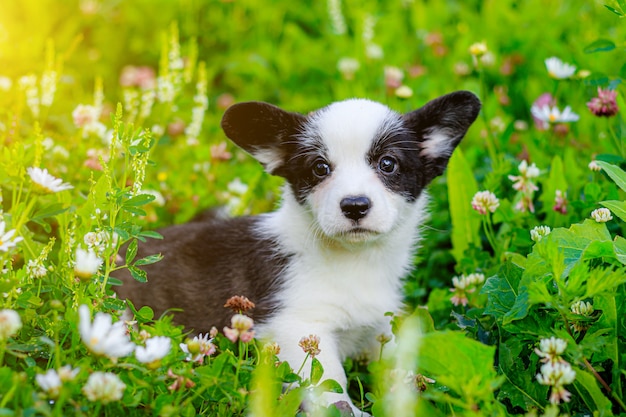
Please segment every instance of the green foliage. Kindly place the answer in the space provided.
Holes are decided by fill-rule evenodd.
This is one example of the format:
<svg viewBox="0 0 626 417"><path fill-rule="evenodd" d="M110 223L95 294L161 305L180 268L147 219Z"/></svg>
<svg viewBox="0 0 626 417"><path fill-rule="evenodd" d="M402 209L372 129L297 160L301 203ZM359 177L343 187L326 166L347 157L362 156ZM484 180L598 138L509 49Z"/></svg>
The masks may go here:
<svg viewBox="0 0 626 417"><path fill-rule="evenodd" d="M466 411L481 410L486 414L501 414L501 408L493 403L493 392L501 385L501 380L497 376L493 364L495 348L467 338L462 332L432 332L424 335L421 341L421 346L419 354L419 365L425 374L430 375L446 388L446 391L430 390L425 392L424 399L430 399L444 403L449 402Z"/></svg>
<svg viewBox="0 0 626 417"><path fill-rule="evenodd" d="M452 236L451 236L453 248L452 252L457 261L461 259L464 252L471 246L480 246L479 230L480 226L480 220L476 213L467 209L467 203L478 190L477 186L472 174L471 168L464 156L462 150L458 149L452 156L449 162L446 173L446 177L448 185L448 196L450 208L450 216L452 223Z"/></svg>
<svg viewBox="0 0 626 417"><path fill-rule="evenodd" d="M223 110L233 101L264 100L303 114L336 100L357 96L378 100L403 113L439 95L462 88L478 93L483 103L482 115L451 158L446 175L430 185L432 219L405 291L413 315L392 317L398 348L365 366L355 359L347 363L351 397L375 416L625 415L626 219L626 121L623 116L626 61L622 53L626 2L464 1L380 1L276 2L269 8L250 0L231 2L148 0L125 2L102 0L3 1L0 16L0 375L0 415L246 416L350 415L341 405L299 407L309 395L342 390L338 383L324 378L324 363L309 356L298 371L277 360L275 348L253 341L231 340L217 330L210 336L193 339L167 315L156 317L153 310L114 297L115 272L126 267L138 282L151 279L140 267L160 261L160 254L137 258L137 241L160 238L157 227L187 221L211 206L223 205L233 216L272 210L281 180L263 173L257 163L226 141L218 126ZM133 316L120 336L146 348L148 340L165 337L171 346L161 357L141 360L137 353L116 357L98 350L98 337L85 337L79 306L86 306L92 320L120 322L125 309ZM546 92L561 111L569 105L580 120L537 124L531 117L531 105ZM473 210L471 200L479 189L493 192L500 205L484 216ZM578 67L573 75L550 79L544 61L553 55ZM572 382L541 384L550 373L546 363L559 363L576 374ZM117 396L106 390L89 390L89 383L102 372L125 386ZM616 112L595 106L600 89L615 92ZM551 357L543 350L551 336L560 339L566 346ZM600 170L586 168L592 160Z"/></svg>

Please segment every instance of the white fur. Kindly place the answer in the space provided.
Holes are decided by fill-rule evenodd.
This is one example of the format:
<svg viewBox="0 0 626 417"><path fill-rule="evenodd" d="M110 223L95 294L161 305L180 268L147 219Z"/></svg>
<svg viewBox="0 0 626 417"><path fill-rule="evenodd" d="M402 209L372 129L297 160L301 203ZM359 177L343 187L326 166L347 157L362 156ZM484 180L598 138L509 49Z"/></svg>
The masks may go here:
<svg viewBox="0 0 626 417"><path fill-rule="evenodd" d="M334 379L345 388L347 381L342 365L344 358L362 353L374 354L380 348L375 336L383 334L391 335L388 312L397 312L402 308L401 289L401 279L411 267L413 250L419 238L418 227L422 219L427 198L425 194L405 209L400 223L387 235L373 242L367 242L339 244L320 235L312 236L310 232L312 220L310 214L301 210L289 192L280 211L267 215L263 222L264 233L270 232L276 236L277 241L294 255L286 272L286 289L280 294L281 304L280 313L257 329L261 337L276 340L281 348L281 358L297 369L306 357L298 345L300 339L311 334L319 336L321 353L319 358L325 369L324 379ZM329 403L344 400L352 404L346 393L326 396ZM306 378L309 368L307 364L304 368Z"/></svg>
<svg viewBox="0 0 626 417"><path fill-rule="evenodd" d="M355 226L353 222L342 214L339 202L346 197L366 196L372 201L372 207L366 217L360 221L359 228L371 231L370 238L376 235L388 233L396 224L404 198L397 194L390 192L382 183L366 159L367 154L377 135L392 131L398 131L402 129L399 116L382 104L362 99L353 99L332 104L312 117L307 125L303 138L315 135L321 137L328 152L328 160L334 170L330 178L323 182L314 193L308 197L307 202L315 216L315 223L326 237L342 239L348 236L358 239L364 236L348 235Z"/></svg>
<svg viewBox="0 0 626 417"><path fill-rule="evenodd" d="M419 226L423 220L427 198L424 193L415 201L411 202L386 188L368 162L366 156L377 134L401 127L398 116L383 105L363 100L352 100L333 104L314 116L302 136L315 134L322 138L333 172L306 197L304 204L297 202L288 186L284 189L282 206L278 211L264 215L259 232L265 236L272 236L283 252L292 254L283 279L285 285L279 297L278 313L257 329L260 336L276 340L281 348L281 357L297 370L306 356L298 345L300 338L313 334L320 337L320 360L325 369L324 378L337 380L345 389L347 381L341 364L345 358L364 351L375 352L380 348L375 336L382 334L391 335L388 312L397 312L402 306L401 280L412 266L412 255L419 238ZM340 200L352 196L366 196L373 204L367 215L358 222L360 233L351 233L356 223L345 217L340 208ZM342 400L352 404L346 392L342 394L327 394L325 400L330 403ZM353 406L356 415L361 412Z"/></svg>
<svg viewBox="0 0 626 417"><path fill-rule="evenodd" d="M264 166L267 172L273 172L282 162L282 161L274 148L268 148L266 149L258 149L254 150L253 154L255 158Z"/></svg>
<svg viewBox="0 0 626 417"><path fill-rule="evenodd" d="M450 134L444 130L437 130L433 129L426 137L427 140L422 142L422 155L432 158L449 157L452 153L455 147L450 140Z"/></svg>

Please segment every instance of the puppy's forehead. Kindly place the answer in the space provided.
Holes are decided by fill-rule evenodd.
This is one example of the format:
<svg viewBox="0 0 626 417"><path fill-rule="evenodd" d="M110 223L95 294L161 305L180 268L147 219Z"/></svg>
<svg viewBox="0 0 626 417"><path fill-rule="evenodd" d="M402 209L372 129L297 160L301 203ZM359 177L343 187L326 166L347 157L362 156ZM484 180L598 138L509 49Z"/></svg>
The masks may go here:
<svg viewBox="0 0 626 417"><path fill-rule="evenodd" d="M400 115L382 104L364 99L351 99L331 104L311 115L305 127L305 135L308 140L321 141L330 154L350 152L360 154L365 154L376 140L395 132L403 130L403 124Z"/></svg>

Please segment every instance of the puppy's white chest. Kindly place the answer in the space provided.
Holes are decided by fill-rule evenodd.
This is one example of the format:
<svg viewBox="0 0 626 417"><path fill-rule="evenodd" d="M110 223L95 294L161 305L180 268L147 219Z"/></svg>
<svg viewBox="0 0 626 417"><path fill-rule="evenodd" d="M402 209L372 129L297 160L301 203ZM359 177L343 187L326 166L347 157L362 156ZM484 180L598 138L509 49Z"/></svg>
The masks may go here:
<svg viewBox="0 0 626 417"><path fill-rule="evenodd" d="M374 254L350 257L346 254L334 254L323 259L313 256L304 256L294 261L288 273L290 275L283 299L285 309L293 311L295 315L308 317L314 320L327 323L336 330L346 330L350 328L374 325L384 319L384 313L397 310L401 304L400 280L403 273L404 265L390 265L375 259Z"/></svg>

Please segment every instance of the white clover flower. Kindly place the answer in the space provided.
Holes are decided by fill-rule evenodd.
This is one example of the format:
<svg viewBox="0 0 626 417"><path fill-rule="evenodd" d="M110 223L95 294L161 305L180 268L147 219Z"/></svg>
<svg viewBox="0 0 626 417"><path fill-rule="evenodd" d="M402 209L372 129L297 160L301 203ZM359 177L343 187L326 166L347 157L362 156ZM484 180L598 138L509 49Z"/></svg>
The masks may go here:
<svg viewBox="0 0 626 417"><path fill-rule="evenodd" d="M594 311L594 309L591 303L583 301L579 301L571 305L571 309L572 313L583 316L587 316L591 315Z"/></svg>
<svg viewBox="0 0 626 417"><path fill-rule="evenodd" d="M200 334L191 340L189 340L185 343L180 343L179 346L184 353L187 354L186 361L191 361L199 363L202 363L204 357L212 355L216 350L216 346L212 343L213 339L209 333L204 335Z"/></svg>
<svg viewBox="0 0 626 417"><path fill-rule="evenodd" d="M73 368L69 365L65 365L58 370L58 375L62 382L68 382L74 380L80 370L79 368Z"/></svg>
<svg viewBox="0 0 626 417"><path fill-rule="evenodd" d="M241 314L235 314L231 319L231 324L233 328L241 331L245 331L251 329L254 324L253 319L245 315Z"/></svg>
<svg viewBox="0 0 626 417"><path fill-rule="evenodd" d="M51 151L55 145L55 143L53 139L49 137L47 137L43 139L41 143L42 147L47 151Z"/></svg>
<svg viewBox="0 0 626 417"><path fill-rule="evenodd" d="M485 278L484 274L480 273L473 273L464 277L467 282L471 285L479 285L485 282Z"/></svg>
<svg viewBox="0 0 626 417"><path fill-rule="evenodd" d="M575 380L576 374L569 363L563 362L557 362L555 363L549 362L541 366L540 373L536 375L536 377L539 383L543 385L551 386L550 402L553 404L557 404L562 401L569 402L571 398L571 393L566 390L563 386L567 384L571 384Z"/></svg>
<svg viewBox="0 0 626 417"><path fill-rule="evenodd" d="M79 368L73 368L69 365L65 365L57 371L53 369L49 369L46 373L36 375L36 382L40 387L49 397L54 398L58 397L63 382L71 381L75 378L79 371Z"/></svg>
<svg viewBox="0 0 626 417"><path fill-rule="evenodd" d="M384 52L381 46L375 43L368 43L366 46L365 51L365 55L370 59L375 60L379 60L383 58L384 56Z"/></svg>
<svg viewBox="0 0 626 417"><path fill-rule="evenodd" d="M80 128L84 128L90 125L97 123L99 119L100 115L100 110L96 106L79 104L72 112L73 121L76 127Z"/></svg>
<svg viewBox="0 0 626 417"><path fill-rule="evenodd" d="M454 288L457 289L463 290L467 288L470 284L465 278L464 276L458 277L456 276L452 278L452 283Z"/></svg>
<svg viewBox="0 0 626 417"><path fill-rule="evenodd" d="M142 363L153 363L159 361L168 354L171 348L171 338L163 336L158 336L146 340L145 346L137 346L135 353L137 360Z"/></svg>
<svg viewBox="0 0 626 417"><path fill-rule="evenodd" d="M93 136L105 140L107 133L107 129L105 125L99 121L86 125L83 129L83 137Z"/></svg>
<svg viewBox="0 0 626 417"><path fill-rule="evenodd" d="M241 179L237 177L233 180L227 185L227 188L229 192L237 195L244 195L248 190L248 185L241 181Z"/></svg>
<svg viewBox="0 0 626 417"><path fill-rule="evenodd" d="M489 67L494 65L496 61L496 57L495 56L491 51L487 51L481 56L479 57L480 61L484 66Z"/></svg>
<svg viewBox="0 0 626 417"><path fill-rule="evenodd" d="M563 192L562 190L556 190L555 193L555 205L553 206L553 210L558 212L562 214L566 214L567 212L567 203L568 205L567 196L567 192Z"/></svg>
<svg viewBox="0 0 626 417"><path fill-rule="evenodd" d="M413 96L413 90L409 87L405 85L402 85L395 90L395 95L399 98L403 99L407 99Z"/></svg>
<svg viewBox="0 0 626 417"><path fill-rule="evenodd" d="M11 78L4 76L0 76L0 90L5 91L9 91L11 88L13 84Z"/></svg>
<svg viewBox="0 0 626 417"><path fill-rule="evenodd" d="M348 80L352 80L354 78L354 74L359 70L360 66L359 61L353 58L348 57L344 57L338 61L337 68L344 78Z"/></svg>
<svg viewBox="0 0 626 417"><path fill-rule="evenodd" d="M466 292L467 281L461 278L457 277L453 277L452 280L453 287L449 290L454 293L451 298L451 302L456 306L461 305L466 306L469 301L467 294L474 290L467 290Z"/></svg>
<svg viewBox="0 0 626 417"><path fill-rule="evenodd" d="M613 218L609 209L605 208L601 208L594 210L591 214L591 216L596 222L601 223L605 223L613 219Z"/></svg>
<svg viewBox="0 0 626 417"><path fill-rule="evenodd" d="M571 77L576 71L576 66L563 62L559 58L555 57L550 57L545 60L545 65L549 74L552 78L559 79L565 79Z"/></svg>
<svg viewBox="0 0 626 417"><path fill-rule="evenodd" d="M507 126L505 122L500 116L495 117L489 121L489 123L492 129L496 132L501 133L505 130Z"/></svg>
<svg viewBox="0 0 626 417"><path fill-rule="evenodd" d="M557 362L559 363L547 363L542 365L541 370L541 374L537 375L537 378L541 384L555 386L569 384L575 380L576 372L574 371L569 363Z"/></svg>
<svg viewBox="0 0 626 417"><path fill-rule="evenodd" d="M512 187L516 190L528 194L529 199L532 199L532 194L539 189L536 184L532 180L540 175L540 170L536 166L534 162L529 166L526 160L522 160L518 167L518 169L521 175L516 176L510 175L508 176L509 180L513 181L514 183Z"/></svg>
<svg viewBox="0 0 626 417"><path fill-rule="evenodd" d="M163 126L158 124L154 124L151 129L152 134L153 132L153 137L156 136L162 136L165 132L165 130Z"/></svg>
<svg viewBox="0 0 626 417"><path fill-rule="evenodd" d="M544 237L550 234L551 230L549 226L537 226L530 230L531 239L535 242L538 242Z"/></svg>
<svg viewBox="0 0 626 417"><path fill-rule="evenodd" d="M535 349L535 353L542 358L541 361L544 362L562 362L561 356L565 350L567 346L567 342L564 340L553 336L549 338L540 340L539 348Z"/></svg>
<svg viewBox="0 0 626 417"><path fill-rule="evenodd" d="M515 130L520 131L527 131L529 127L527 122L524 120L517 120L514 122L514 126Z"/></svg>
<svg viewBox="0 0 626 417"><path fill-rule="evenodd" d="M65 159L65 160L69 159L70 155L69 151L62 146L60 145L55 145L52 150L52 155L59 158L60 159Z"/></svg>
<svg viewBox="0 0 626 417"><path fill-rule="evenodd" d="M254 330L251 330L254 325L253 319L245 315L241 314L235 314L231 319L231 328L225 326L223 330L225 336L234 343L239 339L245 343L251 341L255 334Z"/></svg>
<svg viewBox="0 0 626 417"><path fill-rule="evenodd" d="M6 224L4 220L0 220L0 251L5 252L12 248L16 246L19 241L23 240L21 236L15 237L16 230L14 229L5 232Z"/></svg>
<svg viewBox="0 0 626 417"><path fill-rule="evenodd" d="M499 206L499 201L495 194L490 191L478 191L474 196L471 202L472 208L480 213L480 214L485 215L489 212L494 213Z"/></svg>
<svg viewBox="0 0 626 417"><path fill-rule="evenodd" d="M384 66L384 73L385 85L390 88L397 88L401 86L404 78L404 72L401 68L393 66Z"/></svg>
<svg viewBox="0 0 626 417"><path fill-rule="evenodd" d="M47 169L43 169L36 167L29 167L27 171L31 179L35 185L37 190L44 193L54 193L74 188L71 184L67 183L63 183L61 179L55 177L50 174Z"/></svg>
<svg viewBox="0 0 626 417"><path fill-rule="evenodd" d="M470 66L467 63L463 62L456 62L453 67L453 71L456 75L461 76L466 76L470 74L472 70Z"/></svg>
<svg viewBox="0 0 626 417"><path fill-rule="evenodd" d="M86 346L94 353L98 355L103 355L113 359L126 356L134 351L135 346L128 337L125 325L122 320L112 324L112 318L109 314L98 312L95 316L93 323L91 322L89 308L86 304L79 307L79 331L82 339Z"/></svg>
<svg viewBox="0 0 626 417"><path fill-rule="evenodd" d="M591 171L595 171L597 172L602 170L602 169L595 159L589 162L588 167Z"/></svg>
<svg viewBox="0 0 626 417"><path fill-rule="evenodd" d="M450 301L456 306L461 305L465 306L469 303L468 294L476 291L476 287L485 282L485 276L481 273L474 273L467 275L463 275L460 277L453 277L452 282L453 288L449 289L453 294Z"/></svg>
<svg viewBox="0 0 626 417"><path fill-rule="evenodd" d="M561 123L574 122L579 120L579 115L573 112L570 106L566 106L562 111L556 106L542 105L544 106L533 105L531 108L531 112L534 117L538 120L545 123Z"/></svg>
<svg viewBox="0 0 626 417"><path fill-rule="evenodd" d="M11 309L4 309L0 311L0 340L6 340L10 337L13 337L21 329L22 325L21 319L18 313Z"/></svg>
<svg viewBox="0 0 626 417"><path fill-rule="evenodd" d="M262 352L271 357L272 356L277 355L279 354L281 349L280 348L279 344L275 342L268 342L264 344L262 348Z"/></svg>
<svg viewBox="0 0 626 417"><path fill-rule="evenodd" d="M49 369L46 373L42 374L37 374L35 378L37 383L40 387L49 397L54 398L58 397L62 385L62 381L58 373L53 369Z"/></svg>
<svg viewBox="0 0 626 417"><path fill-rule="evenodd" d="M471 55L479 57L483 55L488 52L488 49L485 41L481 42L478 42L474 43L469 47L469 51Z"/></svg>
<svg viewBox="0 0 626 417"><path fill-rule="evenodd" d="M104 404L121 400L126 386L117 375L109 372L94 372L89 378L82 391L91 402L100 401Z"/></svg>
<svg viewBox="0 0 626 417"><path fill-rule="evenodd" d="M529 166L526 160L522 160L522 161L518 167L519 170L521 174L528 178L535 178L539 176L540 172L539 167L538 169L534 162Z"/></svg>
<svg viewBox="0 0 626 417"><path fill-rule="evenodd" d="M302 337L299 342L299 346L303 349L302 350L313 358L321 353L321 349L319 347L320 341L320 337L312 334L306 337Z"/></svg>
<svg viewBox="0 0 626 417"><path fill-rule="evenodd" d="M85 250L81 248L77 248L76 253L76 257L75 261L74 270L75 275L81 279L85 280L90 278L97 273L99 269L103 262L103 260L97 256L95 252L91 249Z"/></svg>

